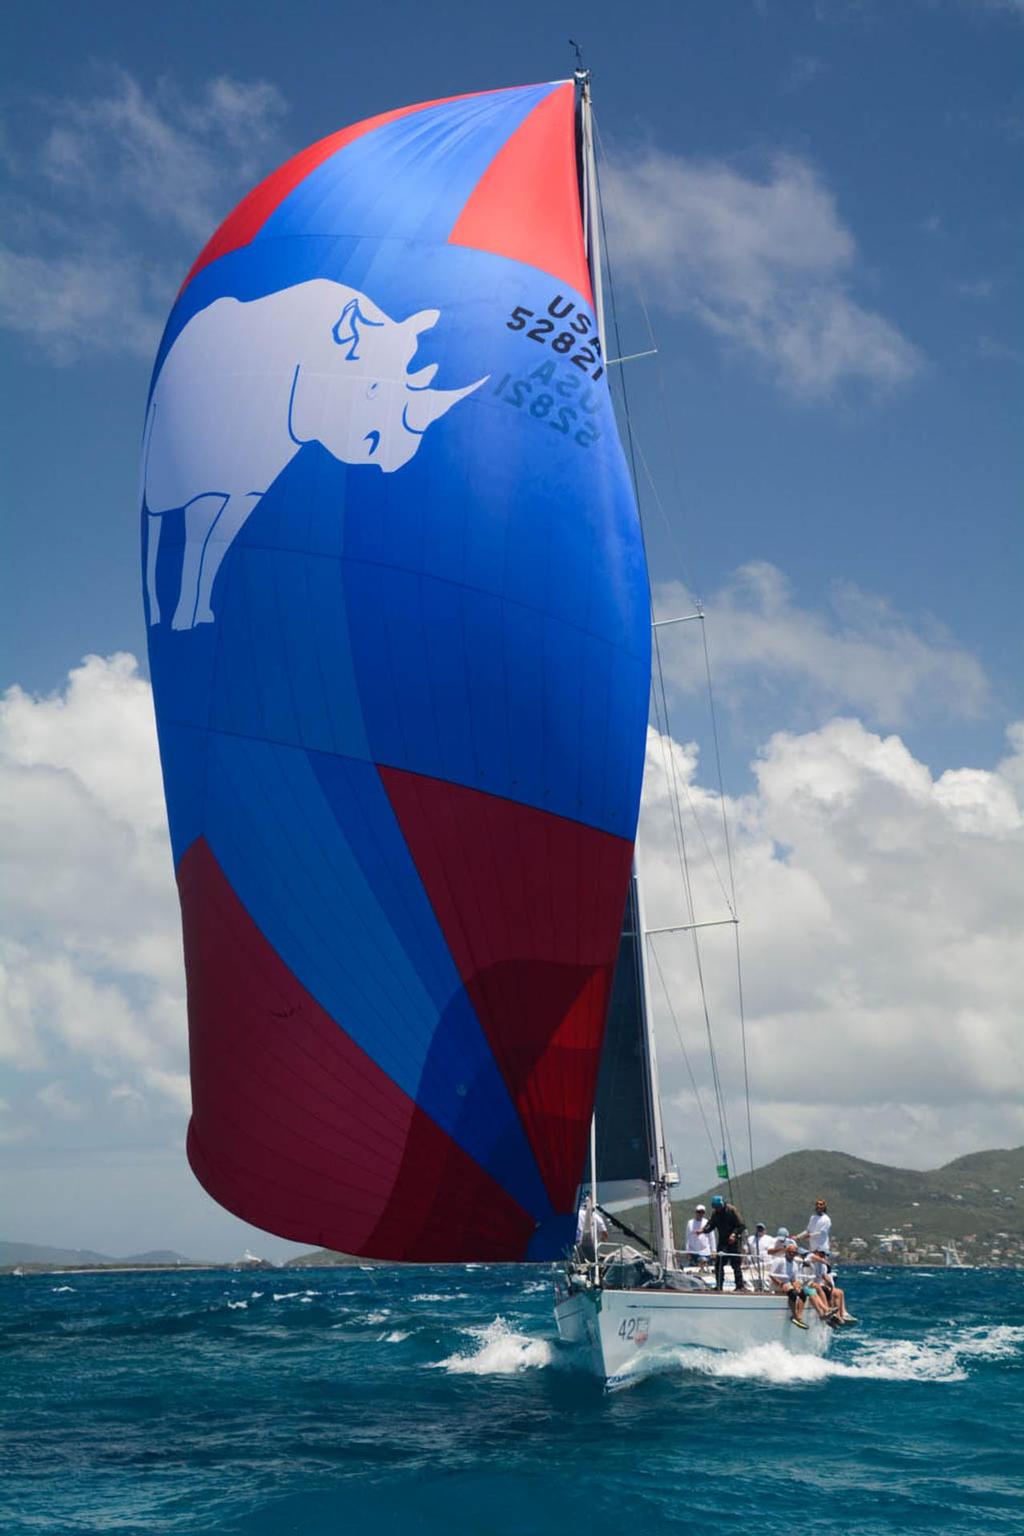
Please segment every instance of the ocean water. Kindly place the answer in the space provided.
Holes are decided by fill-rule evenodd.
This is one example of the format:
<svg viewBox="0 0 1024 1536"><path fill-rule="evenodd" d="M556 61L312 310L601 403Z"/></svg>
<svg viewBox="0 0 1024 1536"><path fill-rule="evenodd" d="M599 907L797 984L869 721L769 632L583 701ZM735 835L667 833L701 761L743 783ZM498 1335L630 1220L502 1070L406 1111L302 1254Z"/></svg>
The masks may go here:
<svg viewBox="0 0 1024 1536"><path fill-rule="evenodd" d="M846 1271L849 1304L862 1324L836 1336L826 1359L799 1359L774 1346L732 1356L690 1351L621 1393L605 1396L553 1331L550 1279L536 1269L458 1268L45 1276L0 1278L0 1527L7 1536L29 1534L324 1536L363 1532L469 1533L473 1536L563 1536L571 1529L701 1532L797 1524L860 1536L1024 1532L1024 1286L1016 1271Z"/></svg>

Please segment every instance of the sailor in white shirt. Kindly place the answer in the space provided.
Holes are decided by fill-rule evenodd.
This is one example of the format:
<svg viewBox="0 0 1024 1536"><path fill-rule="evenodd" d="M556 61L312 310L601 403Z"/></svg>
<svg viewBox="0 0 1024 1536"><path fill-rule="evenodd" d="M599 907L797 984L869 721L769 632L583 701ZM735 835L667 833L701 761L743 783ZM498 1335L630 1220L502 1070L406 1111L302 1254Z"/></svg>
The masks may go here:
<svg viewBox="0 0 1024 1536"><path fill-rule="evenodd" d="M815 1210L809 1219L807 1230L797 1235L797 1239L807 1238L809 1250L830 1254L830 1242L831 1219L827 1212L827 1202L819 1197L815 1202ZM814 1265L816 1278L821 1278L824 1272L823 1267L817 1263Z"/></svg>
<svg viewBox="0 0 1024 1536"><path fill-rule="evenodd" d="M758 1222L753 1234L747 1237L745 1244L747 1252L756 1260L766 1261L776 1241L767 1234L765 1224Z"/></svg>
<svg viewBox="0 0 1024 1536"><path fill-rule="evenodd" d="M692 1265L710 1261L715 1252L716 1238L714 1233L705 1234L702 1229L706 1221L706 1207L702 1204L697 1204L694 1215L687 1223L685 1237L686 1255Z"/></svg>
<svg viewBox="0 0 1024 1536"><path fill-rule="evenodd" d="M600 1211L595 1208L592 1197L588 1196L581 1204L578 1215L576 1234L576 1244L583 1249L586 1257L590 1259L594 1258L593 1241L595 1235L598 1244L608 1239L608 1227Z"/></svg>
<svg viewBox="0 0 1024 1536"><path fill-rule="evenodd" d="M825 1320L830 1309L819 1287L806 1277L804 1257L800 1254L794 1241L789 1239L783 1254L774 1258L769 1271L769 1278L774 1290L786 1294L791 1313L791 1321L801 1328L808 1327L803 1318L805 1301L809 1300L820 1317Z"/></svg>

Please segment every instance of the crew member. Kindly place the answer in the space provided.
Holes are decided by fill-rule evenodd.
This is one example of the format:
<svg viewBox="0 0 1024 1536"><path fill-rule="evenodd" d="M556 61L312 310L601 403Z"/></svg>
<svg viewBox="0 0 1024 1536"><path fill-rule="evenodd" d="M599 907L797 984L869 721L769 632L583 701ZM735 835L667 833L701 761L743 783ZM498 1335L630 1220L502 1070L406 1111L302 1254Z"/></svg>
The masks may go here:
<svg viewBox="0 0 1024 1536"><path fill-rule="evenodd" d="M820 1196L815 1202L814 1211L809 1219L807 1228L804 1232L797 1234L796 1240L807 1238L809 1249L828 1255L830 1248L831 1219L827 1211L827 1202ZM815 1277L820 1278L824 1271L819 1264L815 1264Z"/></svg>
<svg viewBox="0 0 1024 1536"><path fill-rule="evenodd" d="M685 1237L686 1254L689 1263L698 1267L709 1260L714 1252L714 1235L705 1235L702 1229L707 1218L706 1207L702 1203L695 1206L694 1214L687 1223Z"/></svg>
<svg viewBox="0 0 1024 1536"><path fill-rule="evenodd" d="M776 1240L768 1236L764 1222L757 1222L755 1232L745 1240L745 1247L750 1256L756 1260L766 1260Z"/></svg>
<svg viewBox="0 0 1024 1536"><path fill-rule="evenodd" d="M773 1287L786 1295L790 1306L791 1320L798 1327L806 1329L807 1325L803 1320L805 1302L809 1300L820 1318L824 1321L829 1320L829 1306L818 1284L805 1275L804 1262L794 1241L790 1239L781 1258L776 1258L771 1266L770 1277Z"/></svg>
<svg viewBox="0 0 1024 1536"><path fill-rule="evenodd" d="M829 1305L830 1318L826 1319L844 1325L856 1324L857 1319L850 1314L846 1307L845 1291L837 1284L837 1274L830 1261L828 1254L822 1251L811 1253L811 1258L822 1268L823 1272L818 1279L817 1283Z"/></svg>
<svg viewBox="0 0 1024 1536"><path fill-rule="evenodd" d="M714 1195L711 1202L713 1212L701 1229L702 1233L714 1232L716 1236L715 1272L716 1276L715 1289L721 1291L724 1287L724 1270L727 1263L732 1267L735 1290L739 1292L746 1289L742 1274L742 1256L741 1241L745 1226L742 1216L737 1209L720 1195Z"/></svg>
<svg viewBox="0 0 1024 1536"><path fill-rule="evenodd" d="M588 1195L579 1209L576 1236L576 1243L585 1261L593 1263L596 1257L594 1242L600 1243L608 1239L608 1228L603 1216L596 1206L592 1196Z"/></svg>

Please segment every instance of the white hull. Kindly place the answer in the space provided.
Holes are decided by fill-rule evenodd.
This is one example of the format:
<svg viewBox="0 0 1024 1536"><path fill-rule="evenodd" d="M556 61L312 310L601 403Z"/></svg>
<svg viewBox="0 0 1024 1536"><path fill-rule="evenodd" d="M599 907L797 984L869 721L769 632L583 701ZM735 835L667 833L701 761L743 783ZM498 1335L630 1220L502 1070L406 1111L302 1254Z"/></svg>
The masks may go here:
<svg viewBox="0 0 1024 1536"><path fill-rule="evenodd" d="M555 1313L560 1338L588 1350L590 1364L609 1390L628 1385L647 1369L686 1347L735 1352L767 1344L777 1344L796 1354L822 1355L827 1349L830 1331L808 1306L806 1331L793 1326L785 1297L755 1293L590 1289L563 1296L556 1302Z"/></svg>

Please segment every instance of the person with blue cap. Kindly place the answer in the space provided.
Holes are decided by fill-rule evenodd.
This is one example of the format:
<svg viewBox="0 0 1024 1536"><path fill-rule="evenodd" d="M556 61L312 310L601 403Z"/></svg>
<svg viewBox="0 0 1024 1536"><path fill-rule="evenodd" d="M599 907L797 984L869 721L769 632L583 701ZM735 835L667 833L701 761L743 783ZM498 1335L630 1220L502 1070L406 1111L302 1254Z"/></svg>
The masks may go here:
<svg viewBox="0 0 1024 1536"><path fill-rule="evenodd" d="M716 1233L717 1249L715 1256L716 1290L723 1291L725 1266L729 1264L732 1268L735 1291L745 1291L742 1270L742 1233L746 1230L744 1221L738 1210L720 1195L714 1195L711 1200L712 1214L701 1229L702 1233Z"/></svg>

